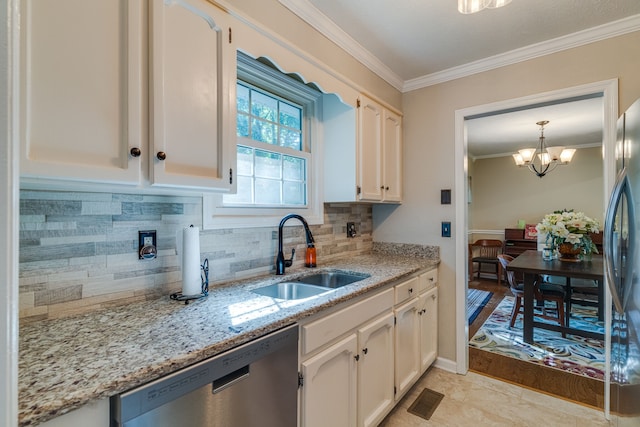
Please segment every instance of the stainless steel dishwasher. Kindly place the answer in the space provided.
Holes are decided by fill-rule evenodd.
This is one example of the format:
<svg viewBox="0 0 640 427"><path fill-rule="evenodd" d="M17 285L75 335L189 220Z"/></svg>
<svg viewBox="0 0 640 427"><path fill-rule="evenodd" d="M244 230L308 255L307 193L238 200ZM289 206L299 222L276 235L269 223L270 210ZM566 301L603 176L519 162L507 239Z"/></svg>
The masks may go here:
<svg viewBox="0 0 640 427"><path fill-rule="evenodd" d="M297 369L298 325L292 325L205 360L176 372L111 398L111 426L116 427L183 427L225 426L295 427L297 423L297 398L298 376Z"/></svg>

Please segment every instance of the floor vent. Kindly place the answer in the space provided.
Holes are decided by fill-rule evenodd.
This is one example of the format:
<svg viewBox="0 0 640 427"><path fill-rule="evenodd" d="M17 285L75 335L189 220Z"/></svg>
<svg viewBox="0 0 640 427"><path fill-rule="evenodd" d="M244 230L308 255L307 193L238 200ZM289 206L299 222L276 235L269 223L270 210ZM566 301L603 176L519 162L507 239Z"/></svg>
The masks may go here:
<svg viewBox="0 0 640 427"><path fill-rule="evenodd" d="M429 420L441 401L444 395L431 389L425 388L411 405L408 409L409 413L416 415L427 420Z"/></svg>

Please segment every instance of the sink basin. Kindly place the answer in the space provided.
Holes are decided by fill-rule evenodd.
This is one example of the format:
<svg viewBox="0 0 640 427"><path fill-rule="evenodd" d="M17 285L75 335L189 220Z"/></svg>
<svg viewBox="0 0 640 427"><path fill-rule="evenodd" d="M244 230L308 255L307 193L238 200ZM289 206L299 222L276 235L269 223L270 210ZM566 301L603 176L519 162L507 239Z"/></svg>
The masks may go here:
<svg viewBox="0 0 640 427"><path fill-rule="evenodd" d="M297 282L333 289L342 287L349 284L371 277L366 274L355 273L339 271L325 271L319 273L313 274L296 279Z"/></svg>
<svg viewBox="0 0 640 427"><path fill-rule="evenodd" d="M285 300L294 300L307 298L330 291L330 290L325 287L316 286L311 284L296 282L281 282L254 289L252 292L273 298Z"/></svg>

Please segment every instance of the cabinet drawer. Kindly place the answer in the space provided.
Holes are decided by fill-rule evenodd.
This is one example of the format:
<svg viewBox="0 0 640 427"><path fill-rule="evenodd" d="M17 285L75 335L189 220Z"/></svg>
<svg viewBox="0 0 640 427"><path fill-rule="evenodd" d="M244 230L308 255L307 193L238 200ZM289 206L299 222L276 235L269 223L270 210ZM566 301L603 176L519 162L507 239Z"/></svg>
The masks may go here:
<svg viewBox="0 0 640 427"><path fill-rule="evenodd" d="M393 289L389 289L367 299L354 304L346 308L331 314L323 318L301 327L302 354L306 354L352 330L368 320L393 307Z"/></svg>
<svg viewBox="0 0 640 427"><path fill-rule="evenodd" d="M395 303L396 305L406 301L412 297L417 296L419 288L419 277L415 277L410 279L405 282L395 286Z"/></svg>
<svg viewBox="0 0 640 427"><path fill-rule="evenodd" d="M419 276L419 293L425 292L427 290L431 289L437 285L438 281L438 270L439 269L435 268Z"/></svg>

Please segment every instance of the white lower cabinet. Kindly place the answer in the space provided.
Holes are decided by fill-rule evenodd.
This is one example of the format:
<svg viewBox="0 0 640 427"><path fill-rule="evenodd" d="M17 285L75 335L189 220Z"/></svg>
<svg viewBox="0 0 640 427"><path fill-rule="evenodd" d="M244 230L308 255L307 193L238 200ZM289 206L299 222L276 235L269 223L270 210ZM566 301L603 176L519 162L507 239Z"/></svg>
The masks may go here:
<svg viewBox="0 0 640 427"><path fill-rule="evenodd" d="M395 309L396 322L395 335L395 372L396 400L399 400L416 381L420 374L420 359L419 354L420 344L419 310L418 306L419 302L419 298L414 298Z"/></svg>
<svg viewBox="0 0 640 427"><path fill-rule="evenodd" d="M357 338L354 333L345 338L302 363L301 368L303 383L301 391L301 425L309 427L339 426L349 427L355 425L356 419L356 384L357 369L356 365L357 345Z"/></svg>
<svg viewBox="0 0 640 427"><path fill-rule="evenodd" d="M340 310L301 325L300 366L302 385L300 389L300 426L377 426L435 360L437 356L437 269L432 269Z"/></svg>
<svg viewBox="0 0 640 427"><path fill-rule="evenodd" d="M435 360L437 356L438 340L438 315L437 304L438 288L435 287L420 295L418 306L420 337L420 374L424 373L427 369Z"/></svg>
<svg viewBox="0 0 640 427"><path fill-rule="evenodd" d="M394 405L394 350L393 346L394 326L394 315L390 313L385 316L359 329L357 334L359 355L357 366L358 385L357 391L358 411L357 409L358 426L377 426Z"/></svg>

